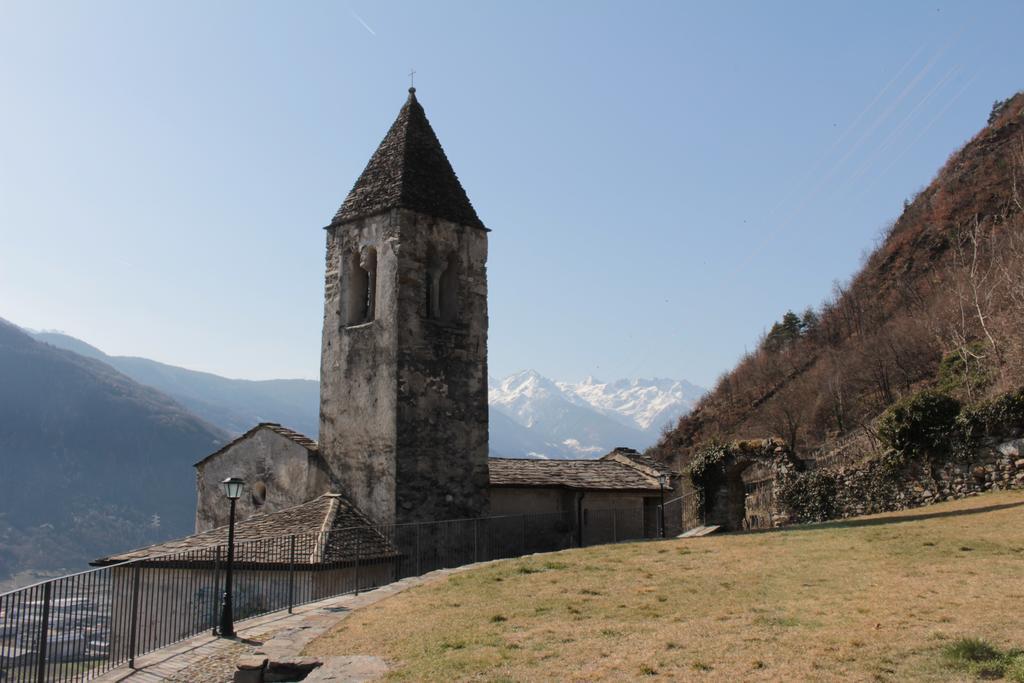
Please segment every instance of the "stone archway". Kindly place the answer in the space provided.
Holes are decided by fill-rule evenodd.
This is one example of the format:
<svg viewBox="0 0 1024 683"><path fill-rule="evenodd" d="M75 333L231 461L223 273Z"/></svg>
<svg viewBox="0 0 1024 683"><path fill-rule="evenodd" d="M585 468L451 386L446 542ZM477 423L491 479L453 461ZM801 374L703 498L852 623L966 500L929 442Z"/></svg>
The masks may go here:
<svg viewBox="0 0 1024 683"><path fill-rule="evenodd" d="M739 441L726 445L713 445L700 450L690 463L690 477L695 487L702 493L706 525L716 525L727 531L741 530L749 527L752 519L757 521L756 526L772 526L774 517L774 497L771 493L777 480L788 474L802 469L802 464L782 440L771 439ZM772 487L765 496L763 489L757 497L750 497L751 482ZM754 499L766 509L749 514L748 503Z"/></svg>

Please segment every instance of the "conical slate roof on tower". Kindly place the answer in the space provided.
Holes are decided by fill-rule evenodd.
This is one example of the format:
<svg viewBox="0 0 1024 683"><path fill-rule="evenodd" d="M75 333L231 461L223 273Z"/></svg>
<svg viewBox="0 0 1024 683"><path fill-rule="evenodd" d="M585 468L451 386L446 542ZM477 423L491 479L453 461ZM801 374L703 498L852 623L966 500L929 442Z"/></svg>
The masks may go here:
<svg viewBox="0 0 1024 683"><path fill-rule="evenodd" d="M408 98L395 121L330 224L334 225L396 208L403 208L466 225L485 229L444 152L440 143L415 95L415 88L410 88Z"/></svg>

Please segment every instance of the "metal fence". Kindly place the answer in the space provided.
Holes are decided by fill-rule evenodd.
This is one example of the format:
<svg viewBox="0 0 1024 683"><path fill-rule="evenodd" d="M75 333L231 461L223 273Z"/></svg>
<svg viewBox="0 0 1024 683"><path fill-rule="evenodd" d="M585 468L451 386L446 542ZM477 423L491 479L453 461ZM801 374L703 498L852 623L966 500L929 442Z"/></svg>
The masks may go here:
<svg viewBox="0 0 1024 683"><path fill-rule="evenodd" d="M0 595L0 682L83 681L126 663L134 667L135 657L215 628L218 623L224 580L226 548L222 545L112 565L48 581ZM588 511L579 528L570 513L523 515L339 529L319 534L280 537L236 543L232 594L236 621L336 596L358 592L442 568L554 550L654 536L660 531L641 509Z"/></svg>
<svg viewBox="0 0 1024 683"><path fill-rule="evenodd" d="M670 538L695 528L705 525L706 521L702 496L700 491L693 491L665 502L664 509L664 517L665 535Z"/></svg>

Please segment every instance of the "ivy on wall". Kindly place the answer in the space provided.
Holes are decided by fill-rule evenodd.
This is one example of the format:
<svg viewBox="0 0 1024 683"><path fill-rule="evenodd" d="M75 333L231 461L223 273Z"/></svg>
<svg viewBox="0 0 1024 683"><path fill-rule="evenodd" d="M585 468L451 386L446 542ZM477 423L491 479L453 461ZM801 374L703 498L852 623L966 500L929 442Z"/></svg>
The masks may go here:
<svg viewBox="0 0 1024 683"><path fill-rule="evenodd" d="M790 522L818 522L833 518L837 511L837 492L838 484L836 474L829 470L822 469L784 478L776 487L776 502L790 514Z"/></svg>
<svg viewBox="0 0 1024 683"><path fill-rule="evenodd" d="M747 461L754 461L773 464L776 469L776 477L781 477L792 471L793 465L789 459L777 459L780 452L789 454L786 444L777 438L742 440L726 444L714 442L698 448L689 465L687 473L697 493L700 506L706 505L708 492L714 490L723 483L726 477L726 468L738 462Z"/></svg>

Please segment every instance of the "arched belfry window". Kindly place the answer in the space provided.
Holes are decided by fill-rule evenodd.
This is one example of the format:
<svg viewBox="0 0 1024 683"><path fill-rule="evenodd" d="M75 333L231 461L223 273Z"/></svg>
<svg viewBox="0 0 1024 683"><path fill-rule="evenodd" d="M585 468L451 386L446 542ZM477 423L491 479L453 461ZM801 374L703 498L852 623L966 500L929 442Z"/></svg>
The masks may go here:
<svg viewBox="0 0 1024 683"><path fill-rule="evenodd" d="M344 280L346 296L345 319L347 325L356 325L373 321L375 316L376 283L377 267L377 254L375 248L369 247L360 251L352 250L347 255L344 271Z"/></svg>
<svg viewBox="0 0 1024 683"><path fill-rule="evenodd" d="M459 277L457 256L453 253L448 256L445 268L440 277L438 297L439 319L449 322L454 322L458 317L458 281Z"/></svg>
<svg viewBox="0 0 1024 683"><path fill-rule="evenodd" d="M445 257L441 257L431 245L428 252L427 266L424 283L425 316L430 319L454 322L458 317L458 282L459 276L457 255L452 253Z"/></svg>

